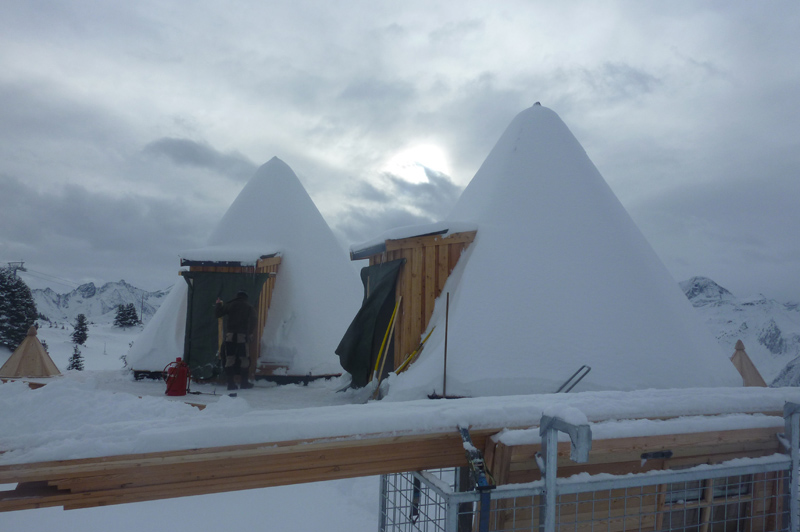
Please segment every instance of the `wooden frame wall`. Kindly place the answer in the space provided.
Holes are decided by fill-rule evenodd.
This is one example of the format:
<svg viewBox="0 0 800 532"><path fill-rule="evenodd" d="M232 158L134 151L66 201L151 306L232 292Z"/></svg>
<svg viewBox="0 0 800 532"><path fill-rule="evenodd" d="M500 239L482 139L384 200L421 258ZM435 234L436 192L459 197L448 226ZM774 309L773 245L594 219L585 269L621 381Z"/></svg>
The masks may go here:
<svg viewBox="0 0 800 532"><path fill-rule="evenodd" d="M398 259L405 258L406 262L399 274L396 289L396 298L402 297L394 334L394 365L392 369L397 368L419 345L421 336L427 327L434 308L434 302L442 292L445 283L458 261L461 255L475 238L476 230L448 235L432 235L385 241L385 251L368 257L370 266Z"/></svg>
<svg viewBox="0 0 800 532"><path fill-rule="evenodd" d="M273 292L275 287L277 273L281 260L281 256L273 256L259 259L254 267L237 265L207 263L189 266L191 272L239 273L274 273L264 284L257 303L258 319L256 333L250 343L251 363L250 372L251 378L256 372L258 359L260 355L261 338L267 320Z"/></svg>
<svg viewBox="0 0 800 532"><path fill-rule="evenodd" d="M660 530L666 515L672 512L699 511L700 527L685 527L700 532L708 532L712 516L734 505L751 505L746 515L741 518L750 520L751 526L743 528L754 532L780 529L775 519L782 511L782 481L776 473L753 475L751 494L739 497L729 497L722 501L713 498L713 480L699 483L703 496L700 500L668 505L663 496L667 486L648 486L639 490L608 490L596 493L597 501L593 492L561 497L562 530L586 532L593 526L612 532L624 530ZM777 436L785 426L695 433L593 440L588 463L578 464L570 460L570 441L558 442L558 477L568 477L579 473L620 475L666 469L679 469L704 464L714 464L737 458L754 458L783 452ZM498 485L533 482L542 478L534 456L541 450L541 444L507 445L489 438L485 450L486 463ZM535 526L536 517L532 512L533 504L527 509L521 501L501 500L493 502L493 509L499 510L493 529L502 530L513 522L515 527ZM669 458L642 460L642 454L646 452L672 451ZM641 514L632 515L625 512L628 507L637 509ZM512 503L523 507L512 509Z"/></svg>

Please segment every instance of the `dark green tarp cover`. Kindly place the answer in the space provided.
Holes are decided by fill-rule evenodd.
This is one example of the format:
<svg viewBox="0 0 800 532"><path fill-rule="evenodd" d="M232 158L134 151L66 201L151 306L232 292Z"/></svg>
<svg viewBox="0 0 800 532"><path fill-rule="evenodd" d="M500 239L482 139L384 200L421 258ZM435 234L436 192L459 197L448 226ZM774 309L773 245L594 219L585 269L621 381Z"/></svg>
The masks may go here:
<svg viewBox="0 0 800 532"><path fill-rule="evenodd" d="M335 352L339 356L341 365L352 377L351 386L357 388L365 386L373 369L395 305L395 287L400 267L405 263L405 258L363 268L361 269L361 279L364 286L364 297L361 307L345 334ZM386 356L389 361L393 358L393 341ZM388 361L384 369L384 375L394 369Z"/></svg>
<svg viewBox="0 0 800 532"><path fill-rule="evenodd" d="M218 337L218 323L214 312L215 302L218 297L226 302L234 298L238 291L243 290L248 294L250 303L256 306L263 286L270 274L264 273L183 272L183 277L189 285L184 352L184 359L191 371L192 377L198 379L206 379L215 376L217 365Z"/></svg>

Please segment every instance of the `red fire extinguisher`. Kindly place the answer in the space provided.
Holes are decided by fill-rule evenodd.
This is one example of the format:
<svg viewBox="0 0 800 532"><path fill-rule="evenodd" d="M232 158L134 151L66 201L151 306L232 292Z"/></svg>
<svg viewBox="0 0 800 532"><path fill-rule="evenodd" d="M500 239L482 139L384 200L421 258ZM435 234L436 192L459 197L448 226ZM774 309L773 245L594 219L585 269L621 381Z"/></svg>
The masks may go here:
<svg viewBox="0 0 800 532"><path fill-rule="evenodd" d="M182 396L186 395L188 387L188 377L189 369L179 356L174 363L173 361L165 367L166 377L166 395L171 396Z"/></svg>

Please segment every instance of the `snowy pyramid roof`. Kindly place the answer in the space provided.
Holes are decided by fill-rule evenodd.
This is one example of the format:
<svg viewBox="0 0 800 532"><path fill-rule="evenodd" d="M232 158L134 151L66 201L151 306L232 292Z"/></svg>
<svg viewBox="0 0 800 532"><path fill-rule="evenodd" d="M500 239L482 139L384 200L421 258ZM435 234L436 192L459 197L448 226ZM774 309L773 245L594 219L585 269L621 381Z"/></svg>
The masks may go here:
<svg viewBox="0 0 800 532"><path fill-rule="evenodd" d="M258 169L231 205L209 238L208 247L190 252L192 258L220 260L227 251L233 260L256 259L259 253L280 253L282 261L277 276L268 317L262 338L262 361L288 365L290 374L329 373L341 371L334 351L353 314L358 310L362 290L357 273L350 264L349 259L292 169L275 156ZM175 285L170 295L137 340L128 356L129 364L135 369L149 369L138 367L143 359L152 360L155 355L162 367L182 353L182 337L185 320L179 309L187 297L185 283L181 281ZM178 343L181 352L154 355L159 351L176 348Z"/></svg>
<svg viewBox="0 0 800 532"><path fill-rule="evenodd" d="M0 377L8 378L25 377L48 377L62 375L37 337L37 328L31 325L26 336L8 360L0 368Z"/></svg>
<svg viewBox="0 0 800 532"><path fill-rule="evenodd" d="M515 117L461 196L448 220L477 222L477 238L458 263L437 303L429 327L437 326L418 361L408 371L390 379L389 398L402 399L443 392L445 293L450 292L447 352L447 394L472 396L554 392L583 364L592 368L576 390L622 390L708 386L741 386L741 378L699 319L693 308L568 128L554 112L537 104Z"/></svg>

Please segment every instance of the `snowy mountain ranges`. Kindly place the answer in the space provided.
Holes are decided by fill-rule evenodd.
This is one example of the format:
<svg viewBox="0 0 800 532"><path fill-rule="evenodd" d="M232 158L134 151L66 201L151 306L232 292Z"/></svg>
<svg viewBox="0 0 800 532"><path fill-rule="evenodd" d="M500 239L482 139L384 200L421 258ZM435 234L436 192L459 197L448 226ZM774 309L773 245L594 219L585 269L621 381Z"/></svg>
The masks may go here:
<svg viewBox="0 0 800 532"><path fill-rule="evenodd" d="M746 351L766 381L777 386L800 385L800 305L796 303L783 303L761 296L739 299L729 291L706 277L694 277L679 284L682 289L726 353L733 356L737 340L742 340Z"/></svg>
<svg viewBox="0 0 800 532"><path fill-rule="evenodd" d="M83 314L92 321L99 323L113 323L119 305L133 304L140 319L146 323L159 307L170 289L151 292L135 287L122 280L117 282L108 282L98 288L94 283L86 283L67 293L58 294L50 288L31 290L38 312L52 322L74 322L78 314Z"/></svg>

